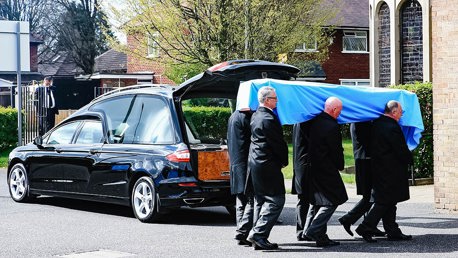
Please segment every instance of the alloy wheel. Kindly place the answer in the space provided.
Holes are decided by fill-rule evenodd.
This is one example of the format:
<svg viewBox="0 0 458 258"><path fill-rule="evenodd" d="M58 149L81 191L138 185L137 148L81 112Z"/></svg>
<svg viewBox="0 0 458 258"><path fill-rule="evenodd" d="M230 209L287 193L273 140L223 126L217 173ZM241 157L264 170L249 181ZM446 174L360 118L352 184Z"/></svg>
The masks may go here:
<svg viewBox="0 0 458 258"><path fill-rule="evenodd" d="M136 215L141 220L146 218L151 215L154 211L154 191L151 184L147 180L142 180L136 184L134 191L133 198L133 203Z"/></svg>

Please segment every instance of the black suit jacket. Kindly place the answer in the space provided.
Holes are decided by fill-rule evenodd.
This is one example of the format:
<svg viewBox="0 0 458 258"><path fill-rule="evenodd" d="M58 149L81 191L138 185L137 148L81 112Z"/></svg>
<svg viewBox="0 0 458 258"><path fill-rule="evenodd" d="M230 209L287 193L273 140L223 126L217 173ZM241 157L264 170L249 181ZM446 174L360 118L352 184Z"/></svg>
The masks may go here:
<svg viewBox="0 0 458 258"><path fill-rule="evenodd" d="M38 114L38 115L42 116L46 116L58 114L58 110L57 105L55 93L55 87L53 86L38 86L35 91L34 96L37 101L35 104ZM50 93L52 92L53 93L54 101L55 104L53 108L48 108L46 107L51 105L50 104L46 105L46 101L51 101Z"/></svg>
<svg viewBox="0 0 458 258"><path fill-rule="evenodd" d="M373 121L372 136L372 159L373 181L374 194L375 202L386 204L393 204L403 201L410 199L408 179L409 178L408 165L413 163L412 155L407 145L402 131L397 121L392 118L383 115Z"/></svg>
<svg viewBox="0 0 458 258"><path fill-rule="evenodd" d="M247 175L247 169L248 155L250 144L251 131L250 124L252 113L251 111L242 111L236 110L229 118L228 126L227 141L230 164L230 176L231 194L239 194L244 192Z"/></svg>
<svg viewBox="0 0 458 258"><path fill-rule="evenodd" d="M271 196L274 195L285 194L284 180L281 168L288 165L288 147L284 140L282 127L276 115L270 109L263 107L259 107L257 111L253 115L251 121L251 142L249 152L248 166L249 178L252 182L254 194Z"/></svg>
<svg viewBox="0 0 458 258"><path fill-rule="evenodd" d="M307 121L293 125L293 171L292 190L292 194L303 194L307 195L309 187L310 180L309 175L310 171L310 159L308 151L309 145L309 137L310 121Z"/></svg>
<svg viewBox="0 0 458 258"><path fill-rule="evenodd" d="M350 126L350 130L353 146L353 151L355 162L355 175L357 190L357 194L369 197L371 195L372 185L371 155L371 140L372 121L363 122L353 123Z"/></svg>
<svg viewBox="0 0 458 258"><path fill-rule="evenodd" d="M309 150L311 162L311 175L313 187L312 192L319 192L325 196L333 205L339 205L347 201L348 198L344 184L338 171L344 169L344 161L341 130L339 125L335 119L325 112L322 112L312 120L310 127L310 139ZM311 203L318 205L322 205L326 203L319 203L319 200L312 199Z"/></svg>

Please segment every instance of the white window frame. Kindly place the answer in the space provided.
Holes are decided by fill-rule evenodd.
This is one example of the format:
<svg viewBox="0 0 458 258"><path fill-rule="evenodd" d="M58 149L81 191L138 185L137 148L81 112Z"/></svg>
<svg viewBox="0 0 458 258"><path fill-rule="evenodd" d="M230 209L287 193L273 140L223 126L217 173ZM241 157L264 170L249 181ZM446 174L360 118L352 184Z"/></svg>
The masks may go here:
<svg viewBox="0 0 458 258"><path fill-rule="evenodd" d="M157 32L156 32L151 35L148 35L147 38L147 57L150 58L155 58L160 56L160 50L159 46L157 42L157 38L159 37L159 33Z"/></svg>
<svg viewBox="0 0 458 258"><path fill-rule="evenodd" d="M368 35L367 31L353 30L345 30L347 31L343 31L342 44L342 53L369 53L368 50L368 42L367 44ZM346 39L364 39L364 42L365 50L350 50L345 48L345 43Z"/></svg>
<svg viewBox="0 0 458 258"><path fill-rule="evenodd" d="M349 86L370 87L371 87L370 83L370 79L339 79L340 81L340 85Z"/></svg>
<svg viewBox="0 0 458 258"><path fill-rule="evenodd" d="M318 52L317 44L317 40L316 39L312 39L308 42L305 42L298 46L294 51L295 52ZM311 48L311 45L313 45L313 48Z"/></svg>

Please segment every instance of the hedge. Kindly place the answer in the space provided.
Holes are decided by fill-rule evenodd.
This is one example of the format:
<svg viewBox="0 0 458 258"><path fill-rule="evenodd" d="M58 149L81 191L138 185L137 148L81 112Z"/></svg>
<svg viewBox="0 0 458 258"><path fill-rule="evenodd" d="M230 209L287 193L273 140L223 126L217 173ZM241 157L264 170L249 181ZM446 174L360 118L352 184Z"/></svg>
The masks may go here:
<svg viewBox="0 0 458 258"><path fill-rule="evenodd" d="M5 108L0 106L0 150L4 150L12 147L17 146L17 137L18 139L17 132L17 110L13 108L9 107Z"/></svg>
<svg viewBox="0 0 458 258"><path fill-rule="evenodd" d="M433 176L434 167L433 158L433 108L432 87L432 83L417 83L411 84L392 86L390 88L402 89L414 92L418 96L424 127L424 131L423 131L419 146L413 151L414 159L414 176L417 178L428 178Z"/></svg>

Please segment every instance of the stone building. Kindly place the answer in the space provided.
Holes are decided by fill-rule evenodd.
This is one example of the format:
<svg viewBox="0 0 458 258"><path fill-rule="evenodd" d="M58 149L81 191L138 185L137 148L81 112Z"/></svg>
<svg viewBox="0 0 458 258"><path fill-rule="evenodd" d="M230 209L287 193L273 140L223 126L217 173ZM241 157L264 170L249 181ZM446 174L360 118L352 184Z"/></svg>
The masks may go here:
<svg viewBox="0 0 458 258"><path fill-rule="evenodd" d="M434 198L436 211L458 213L458 210L458 148L454 147L458 139L458 68L457 64L458 58L458 6L455 1L445 0L369 0L370 8L370 70L371 84L377 87L384 87L394 84L412 83L416 81L433 83L434 182L435 192Z"/></svg>

